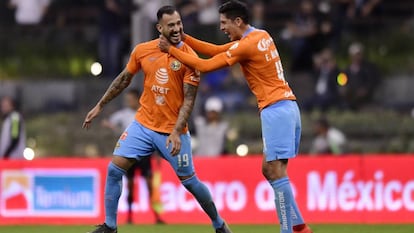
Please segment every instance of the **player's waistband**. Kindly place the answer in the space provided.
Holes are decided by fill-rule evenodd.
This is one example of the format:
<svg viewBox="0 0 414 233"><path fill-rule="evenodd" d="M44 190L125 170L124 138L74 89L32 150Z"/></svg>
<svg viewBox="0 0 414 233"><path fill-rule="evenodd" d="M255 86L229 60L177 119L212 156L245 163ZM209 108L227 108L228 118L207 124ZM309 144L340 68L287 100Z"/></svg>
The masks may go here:
<svg viewBox="0 0 414 233"><path fill-rule="evenodd" d="M267 108L272 107L282 106L290 102L296 102L296 100L292 99L280 99L282 100L278 100L269 104L263 108L261 109L263 110Z"/></svg>

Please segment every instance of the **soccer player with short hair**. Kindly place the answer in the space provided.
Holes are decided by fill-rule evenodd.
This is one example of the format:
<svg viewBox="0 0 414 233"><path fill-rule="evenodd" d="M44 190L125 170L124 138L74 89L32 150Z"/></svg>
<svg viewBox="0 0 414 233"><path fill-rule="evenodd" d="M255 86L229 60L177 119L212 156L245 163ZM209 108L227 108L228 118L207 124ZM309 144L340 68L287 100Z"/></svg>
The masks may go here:
<svg viewBox="0 0 414 233"><path fill-rule="evenodd" d="M186 54L173 47L165 38L161 38L159 46L162 51L167 52L185 64L203 72L209 72L226 66L230 66L236 63L240 63L243 72L250 88L257 99L261 118L264 153L262 168L263 174L274 190L276 208L281 226L281 233L312 233L311 229L305 224L294 198L287 173L288 159L295 157L298 152L301 133L301 122L299 109L296 102L296 98L284 77L283 69L280 57L273 39L266 31L257 29L249 25L248 7L242 2L230 0L219 7L220 19L220 29L229 37L232 42L224 45L216 45L198 40L185 34L184 42L200 53L211 56L209 59L201 59L190 54Z"/></svg>
<svg viewBox="0 0 414 233"><path fill-rule="evenodd" d="M129 61L126 67L114 80L98 103L87 115L82 126L88 130L93 119L97 117L107 103L120 94L130 83L133 76L141 69L144 73L144 88L140 98L140 105L134 120L119 138L114 151L112 159L108 166L105 191L105 222L97 227L92 233L117 233L117 211L121 190L122 177L135 162L146 156L150 156L154 151L158 151L161 157L167 160L175 171L181 182L185 187L195 198L209 217L217 233L231 233L230 229L220 216L217 211L211 195L208 189L196 176L193 164L191 146L191 138L187 128L187 122L192 111L200 78L199 72L187 67L171 56L160 51L158 47L159 39L144 43L138 44L131 53ZM183 28L182 22L179 14L173 6L164 6L159 9L157 13L158 20L157 29L170 43L185 53L195 56L194 51L180 40Z"/></svg>

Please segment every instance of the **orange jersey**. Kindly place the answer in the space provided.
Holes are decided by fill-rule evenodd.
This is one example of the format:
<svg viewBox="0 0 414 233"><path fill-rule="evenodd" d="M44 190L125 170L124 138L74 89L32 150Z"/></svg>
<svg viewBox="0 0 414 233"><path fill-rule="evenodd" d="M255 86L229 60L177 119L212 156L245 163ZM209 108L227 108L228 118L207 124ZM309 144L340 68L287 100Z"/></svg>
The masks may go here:
<svg viewBox="0 0 414 233"><path fill-rule="evenodd" d="M144 126L152 130L163 133L171 133L176 123L180 109L183 103L184 97L183 88L183 84L186 83L196 86L199 84L199 76L196 75L194 70L189 68L170 55L162 52L158 49L159 38L145 43L138 44L134 49L130 56L127 66L127 71L133 74L137 73L141 69L144 74L144 88L139 101L141 105L136 114L135 119ZM180 50L193 56L195 55L194 51L187 45L181 42L178 46ZM183 133L187 131L186 126Z"/></svg>
<svg viewBox="0 0 414 233"><path fill-rule="evenodd" d="M291 89L285 79L280 57L272 38L266 31L250 28L246 35L238 42L237 42L229 48L226 53L227 57L226 61L230 66L238 62L239 62L250 88L257 99L259 108L262 109L267 106L278 101L287 99L294 100L296 99Z"/></svg>
<svg viewBox="0 0 414 233"><path fill-rule="evenodd" d="M206 60L191 58L173 48L169 50L170 53L186 64L203 72L211 71L227 65L232 65L236 63L240 63L243 72L250 88L257 99L259 109L262 109L269 105L278 101L288 99L295 100L296 98L285 79L282 64L275 44L272 38L266 31L256 29L250 26L241 40L226 44L232 46L227 49L225 45L214 47L218 50L225 47L228 51L222 50L212 58ZM208 45L193 38L189 37L188 43L197 51L204 50ZM213 51L213 49L208 50Z"/></svg>

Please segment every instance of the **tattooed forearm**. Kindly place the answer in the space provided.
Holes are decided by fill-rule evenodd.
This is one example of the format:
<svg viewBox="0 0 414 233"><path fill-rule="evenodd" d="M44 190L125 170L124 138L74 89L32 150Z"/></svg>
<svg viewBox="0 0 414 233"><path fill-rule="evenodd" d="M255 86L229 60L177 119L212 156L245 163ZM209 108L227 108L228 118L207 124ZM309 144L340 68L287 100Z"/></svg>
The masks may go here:
<svg viewBox="0 0 414 233"><path fill-rule="evenodd" d="M125 68L113 81L101 99L98 104L102 107L113 99L121 93L130 83L132 79L133 75L129 73Z"/></svg>
<svg viewBox="0 0 414 233"><path fill-rule="evenodd" d="M184 100L183 104L180 109L177 121L174 128L174 131L179 132L181 133L184 128L186 125L190 116L195 102L197 90L197 86L192 85L190 84L184 83Z"/></svg>

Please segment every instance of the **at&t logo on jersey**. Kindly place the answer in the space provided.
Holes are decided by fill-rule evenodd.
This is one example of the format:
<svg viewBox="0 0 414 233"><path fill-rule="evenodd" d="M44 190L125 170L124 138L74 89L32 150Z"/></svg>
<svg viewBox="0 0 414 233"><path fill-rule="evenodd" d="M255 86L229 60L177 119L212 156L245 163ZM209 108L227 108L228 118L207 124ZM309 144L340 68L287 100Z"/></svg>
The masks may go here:
<svg viewBox="0 0 414 233"><path fill-rule="evenodd" d="M1 170L0 213L3 216L15 217L36 216L48 217L83 216L97 216L99 213L99 172L94 169L35 169L31 170Z"/></svg>
<svg viewBox="0 0 414 233"><path fill-rule="evenodd" d="M158 105L164 105L165 103L165 95L167 95L170 88L157 85L153 84L151 88L151 91L155 93L155 103ZM159 68L156 73L155 76L156 81L161 85L167 84L169 80L168 72L166 68ZM181 62L180 64L177 60L178 63L171 63L171 69L179 69L181 66Z"/></svg>
<svg viewBox="0 0 414 233"><path fill-rule="evenodd" d="M161 68L159 69L158 69L155 75L156 79L156 81L160 84L165 84L167 83L169 79L167 69L165 68Z"/></svg>

